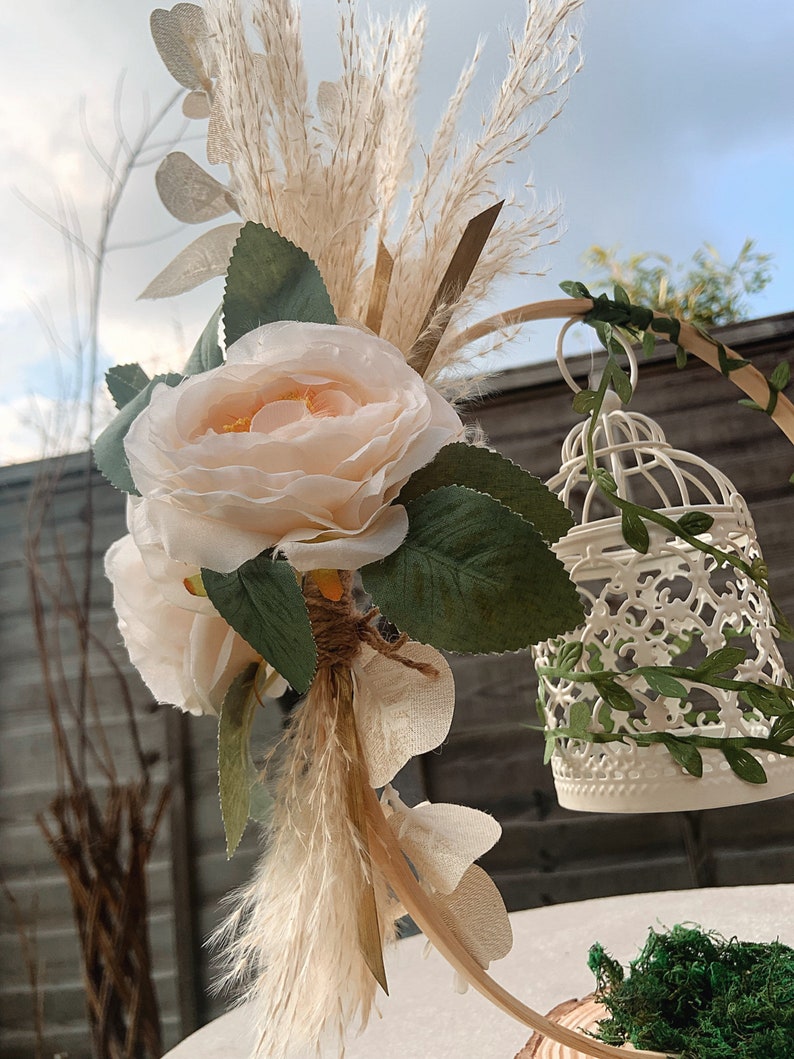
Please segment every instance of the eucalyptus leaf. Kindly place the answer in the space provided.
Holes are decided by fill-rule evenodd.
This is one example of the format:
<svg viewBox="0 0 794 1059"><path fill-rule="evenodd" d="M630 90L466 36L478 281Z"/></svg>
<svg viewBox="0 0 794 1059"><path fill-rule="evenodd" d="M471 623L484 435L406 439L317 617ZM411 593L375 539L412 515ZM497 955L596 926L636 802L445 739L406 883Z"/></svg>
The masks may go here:
<svg viewBox="0 0 794 1059"><path fill-rule="evenodd" d="M97 438L93 447L95 463L103 475L117 488L128 493L139 495L131 474L124 446L124 440L134 420L148 405L155 387L162 383L168 386L176 386L183 380L184 376L174 373L156 376L123 407Z"/></svg>
<svg viewBox="0 0 794 1059"><path fill-rule="evenodd" d="M726 745L722 749L723 754L731 769L738 777L751 784L763 784L767 782L765 770L759 761L748 751L742 748Z"/></svg>
<svg viewBox="0 0 794 1059"><path fill-rule="evenodd" d="M201 234L179 253L149 284L139 296L140 299L157 299L175 296L190 290L226 272L234 246L240 231L241 224L236 222L217 226Z"/></svg>
<svg viewBox="0 0 794 1059"><path fill-rule="evenodd" d="M552 759L556 746L556 737L552 731L547 731L545 735L545 741L543 761L543 765L548 765Z"/></svg>
<svg viewBox="0 0 794 1059"><path fill-rule="evenodd" d="M701 753L693 743L684 739L677 739L672 736L664 736L663 743L673 759L688 773L698 778L702 777L703 771L703 761Z"/></svg>
<svg viewBox="0 0 794 1059"><path fill-rule="evenodd" d="M235 208L235 201L228 189L208 173L184 152L175 151L168 154L159 165L155 175L155 181L160 198L167 210L182 223L202 223L212 220L229 212Z"/></svg>
<svg viewBox="0 0 794 1059"><path fill-rule="evenodd" d="M584 617L578 595L563 567L531 524L489 496L456 484L425 493L408 505L409 531L402 545L382 561L365 566L361 572L364 587L385 617L413 638L441 649L465 653L498 653L517 650L573 629Z"/></svg>
<svg viewBox="0 0 794 1059"><path fill-rule="evenodd" d="M203 568L202 578L208 597L221 616L299 693L307 692L316 671L317 653L305 602L293 570L286 561L273 559L268 551L242 565L235 571L226 575Z"/></svg>
<svg viewBox="0 0 794 1059"><path fill-rule="evenodd" d="M225 696L220 716L218 730L218 776L220 800L227 845L227 855L230 859L238 847L250 816L259 819L267 815L268 806L272 804L272 799L260 780L250 752L250 736L258 701L255 688L258 665L254 662L234 679Z"/></svg>
<svg viewBox="0 0 794 1059"><path fill-rule="evenodd" d="M336 323L336 315L318 268L305 252L274 231L258 223L248 222L243 226L233 250L229 264L223 302L226 342L228 346L247 333L264 324L280 320L285 320L331 324Z"/></svg>
<svg viewBox="0 0 794 1059"><path fill-rule="evenodd" d="M639 553L646 554L650 543L648 531L641 517L630 509L623 509L621 516L621 530L623 538L629 546Z"/></svg>
<svg viewBox="0 0 794 1059"><path fill-rule="evenodd" d="M184 370L186 375L198 374L220 366L224 363L223 353L219 341L219 329L222 309L220 305L209 320L197 342L185 366Z"/></svg>
<svg viewBox="0 0 794 1059"><path fill-rule="evenodd" d="M574 526L573 516L555 494L540 480L497 452L484 448L461 443L453 443L443 447L431 463L413 474L400 493L399 502L406 504L435 489L448 485L460 485L489 495L532 524L549 544L555 543Z"/></svg>
<svg viewBox="0 0 794 1059"><path fill-rule="evenodd" d="M113 366L105 374L106 383L116 406L120 410L150 383L149 377L139 364L135 363Z"/></svg>
<svg viewBox="0 0 794 1059"><path fill-rule="evenodd" d="M206 72L199 59L207 38L207 27L203 8L191 3L177 3L172 10L156 9L150 15L150 27L153 39L164 64L175 79L187 89L201 89Z"/></svg>

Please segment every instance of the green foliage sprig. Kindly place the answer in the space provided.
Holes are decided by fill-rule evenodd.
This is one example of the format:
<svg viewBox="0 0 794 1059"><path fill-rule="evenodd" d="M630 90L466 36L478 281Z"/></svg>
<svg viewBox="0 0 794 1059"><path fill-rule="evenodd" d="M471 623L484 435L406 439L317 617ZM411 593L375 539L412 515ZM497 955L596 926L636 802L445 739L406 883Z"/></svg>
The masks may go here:
<svg viewBox="0 0 794 1059"><path fill-rule="evenodd" d="M569 739L596 744L631 740L640 746L663 745L677 763L690 774L699 778L703 772L702 748L721 750L731 770L749 783L766 783L766 774L760 762L750 754L750 749L794 757L794 746L789 741L794 735L794 689L766 682L754 682L732 678L725 675L745 661L746 653L743 648L726 646L711 653L697 666L640 666L623 670L607 670L600 667L577 669L583 658L584 648L581 642L563 643L551 665L536 667L539 677L591 686L603 702L598 714L599 731L592 731L592 707L583 701L574 703L567 726L544 728L547 760L558 740ZM695 732L686 734L648 731L643 721L637 724L631 714L642 709L642 704L633 697L632 690L640 679L652 691L664 697L678 699L682 708L687 704L692 688L698 685L738 692L743 702L762 716L774 720L768 737L714 737ZM693 706L686 722L697 726L699 720L708 719L708 711ZM626 715L623 722L630 730L615 731L613 711ZM545 720L542 697L539 706L540 720Z"/></svg>
<svg viewBox="0 0 794 1059"><path fill-rule="evenodd" d="M749 750L767 751L794 757L794 690L769 683L735 680L722 675L745 660L744 650L727 646L711 654L697 667L643 666L618 672L599 668L575 670L584 652L582 643L564 643L553 665L536 667L539 676L591 685L602 701L597 718L601 731L593 731L592 707L581 701L573 705L567 727L544 728L548 761L558 740L567 739L593 743L624 742L628 739L643 747L660 742L687 773L699 777L704 769L700 747L720 750L732 770L748 783L766 783L764 766ZM706 512L691 510L676 520L620 495L613 475L595 462L594 437L607 392L611 385L624 405L632 399L632 383L617 358L625 352L613 330L620 327L633 341L641 341L646 354L653 350L657 334L679 344L681 321L655 315L649 308L633 305L626 290L616 285L612 299L604 294L595 296L580 282L565 282L560 287L572 297L591 299L594 306L583 320L593 326L608 356L597 390L585 389L574 395L574 410L591 416L584 447L587 473L602 497L620 513L622 535L628 546L645 555L651 546L647 523L656 525L700 551L713 557L720 567L731 566L768 593L768 570L761 560L749 562L702 539L714 522ZM742 702L762 716L775 719L768 737L715 737L697 733L650 732L634 724L631 713L642 708L630 691L638 678L659 695L685 703L690 694L684 682L739 692ZM723 345L704 335L717 346L719 366L726 376L750 362L729 356ZM779 365L768 387L775 398L789 381L788 364ZM794 639L794 631L772 599L777 629L784 639ZM612 711L626 714L623 731L617 731ZM693 710L686 723L695 724L707 712ZM687 352L677 344L679 366L687 361ZM538 711L545 723L542 682ZM772 396L766 412L774 411Z"/></svg>

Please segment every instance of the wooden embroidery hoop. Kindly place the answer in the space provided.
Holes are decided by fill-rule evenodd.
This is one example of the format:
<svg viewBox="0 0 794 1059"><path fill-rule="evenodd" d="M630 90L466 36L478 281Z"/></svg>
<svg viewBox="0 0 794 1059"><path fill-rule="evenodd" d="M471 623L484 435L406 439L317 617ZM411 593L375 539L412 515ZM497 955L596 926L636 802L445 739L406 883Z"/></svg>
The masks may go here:
<svg viewBox="0 0 794 1059"><path fill-rule="evenodd" d="M440 923L426 897L409 868L380 809L374 792L368 791L367 818L373 839L371 853L374 861L386 870L403 904L429 939L452 965L478 991L502 1010L535 1031L534 1046L530 1054L540 1059L624 1059L628 1055L641 1059L665 1059L661 1054L611 1046L587 1036L576 1029L582 1018L590 1028L597 1021L590 1001L581 1001L574 1007L568 1002L550 1014L567 1015L560 1023L531 1009L496 983L471 957L457 938ZM564 298L528 304L488 318L460 332L452 341L450 351L460 349L493 333L534 321L552 319L583 320L594 307L593 300ZM775 396L775 403L770 417L794 445L794 405L782 394L775 391L761 372L750 364L730 372L727 377L764 410ZM721 373L719 347L691 325L682 322L678 341L683 348ZM743 360L734 350L723 347L728 360ZM663 313L655 313L654 317L666 319ZM563 1047L555 1049L551 1042Z"/></svg>

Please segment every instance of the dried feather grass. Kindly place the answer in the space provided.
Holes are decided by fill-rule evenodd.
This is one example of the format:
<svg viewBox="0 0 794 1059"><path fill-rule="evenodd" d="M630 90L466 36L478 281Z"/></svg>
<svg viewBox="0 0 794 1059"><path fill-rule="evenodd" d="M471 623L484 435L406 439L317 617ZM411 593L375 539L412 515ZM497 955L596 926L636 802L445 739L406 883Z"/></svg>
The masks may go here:
<svg viewBox="0 0 794 1059"><path fill-rule="evenodd" d="M254 0L251 21L263 53L257 55L247 40L248 26L240 0L207 0L206 15L217 80L210 123L210 160L228 162L243 217L272 227L307 251L320 267L338 316L365 319L374 249L382 238L394 255L394 269L380 334L405 352L410 349L468 221L497 198L497 181L561 111L570 77L579 67L579 44L572 20L584 0L531 0L522 33L508 38L508 69L473 141L459 131L463 107L471 92L483 44L462 71L417 177L412 180L411 159L416 139L413 110L426 23L425 8L415 8L406 17L372 21L360 29L354 0L339 0L340 80L321 84L316 106L309 102L298 7L294 0ZM459 367L467 358L454 344L455 324L488 296L497 278L521 271L531 253L552 240L558 207L536 204L528 187L506 207L465 291L455 306L453 324L439 348L433 374Z"/></svg>
<svg viewBox="0 0 794 1059"><path fill-rule="evenodd" d="M320 671L303 706L297 713L280 752L281 769L277 785L277 801L266 850L250 883L231 898L232 911L211 942L224 951L225 973L217 988L241 990L241 1001L252 1001L260 1036L255 1058L282 1059L339 1043L346 1028L366 1025L375 997L376 983L359 950L356 913L370 877L358 835L348 816L347 785L350 763L338 734L338 705L327 669ZM381 933L387 941L394 938L393 917L402 911L389 903L383 878L376 873L373 880L382 920Z"/></svg>

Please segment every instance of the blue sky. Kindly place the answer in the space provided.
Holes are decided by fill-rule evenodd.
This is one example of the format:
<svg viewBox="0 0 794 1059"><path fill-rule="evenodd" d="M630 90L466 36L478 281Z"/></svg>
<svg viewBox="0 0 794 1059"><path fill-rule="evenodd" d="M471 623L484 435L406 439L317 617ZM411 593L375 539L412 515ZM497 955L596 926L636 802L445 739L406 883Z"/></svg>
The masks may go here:
<svg viewBox="0 0 794 1059"><path fill-rule="evenodd" d="M726 258L733 258L748 235L776 259L772 285L752 303L754 316L794 310L794 131L792 127L794 7L789 0L758 0L749 18L747 4L730 0L588 0L582 37L586 66L572 84L569 102L561 118L537 141L529 163L540 196L563 199L566 231L535 263L549 266L548 277L507 282L486 312L554 295L561 279L585 277L578 257L591 243L619 244L625 252L656 250L683 261L706 239ZM85 95L89 126L101 148L112 142L112 99L119 70L126 69L124 121L132 131L139 120L144 92L157 107L174 85L162 67L148 35L148 3L108 4L98 0L29 0L23 5L3 5L0 26L7 89L0 117L7 185L0 190L0 213L7 247L0 263L0 319L4 356L0 401L0 462L36 456L38 440L25 421L30 395L38 393L45 409L58 390L51 351L31 312L31 304L48 303L62 328L70 326L59 237L22 206L9 190L13 184L48 210L53 208L55 186L69 193L89 237L95 227L101 193L101 173L83 147L77 101ZM138 292L195 232L181 234L158 203L151 167L136 174L119 216L117 238L126 241L172 233L170 238L136 250L118 251L109 259L102 328L102 355L108 362L139 359L174 368L211 311L219 293L204 288L186 298L156 303L135 302ZM429 0L430 25L418 124L426 136L480 33L489 39L477 91L487 93L505 61L501 26L523 18L524 0ZM306 0L303 6L309 64L315 81L334 76L333 51L326 46L336 10L335 0ZM552 353L552 328L537 328L515 344L504 365L548 358ZM372 4L376 11L407 8L408 3Z"/></svg>

